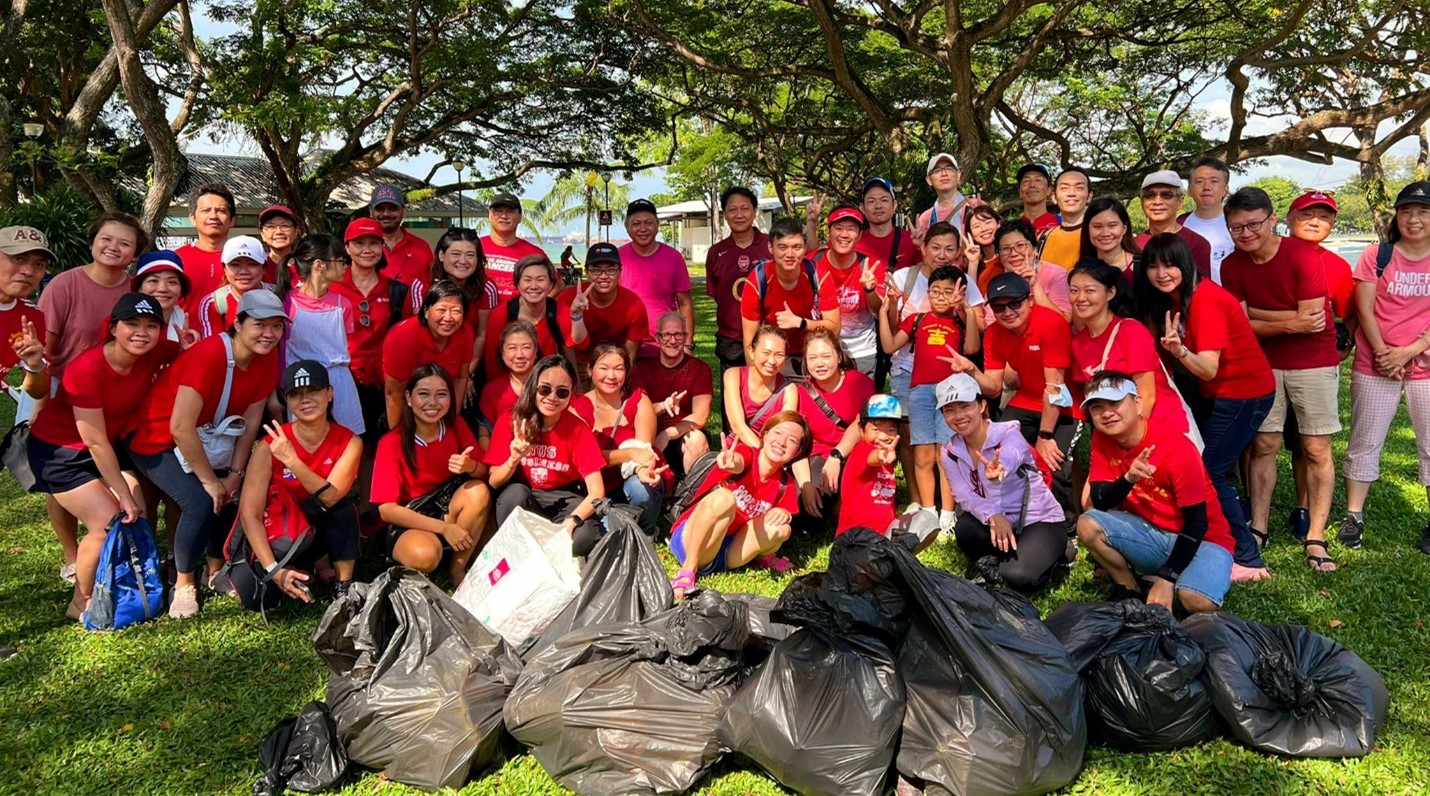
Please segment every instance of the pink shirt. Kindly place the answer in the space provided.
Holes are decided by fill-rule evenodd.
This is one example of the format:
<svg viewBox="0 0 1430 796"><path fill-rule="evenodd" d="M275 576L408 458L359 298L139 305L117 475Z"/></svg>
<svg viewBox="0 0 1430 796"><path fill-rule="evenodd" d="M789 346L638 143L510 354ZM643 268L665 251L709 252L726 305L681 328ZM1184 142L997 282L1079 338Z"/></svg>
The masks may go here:
<svg viewBox="0 0 1430 796"><path fill-rule="evenodd" d="M1430 327L1430 257L1410 261L1398 248L1393 249L1391 258L1383 274L1376 279L1376 261L1379 244L1372 243L1361 253L1354 268L1353 277L1356 283L1374 283L1376 287L1374 313L1383 340L1388 346L1397 347L1411 343ZM1373 352L1363 331L1358 330L1354 372L1371 375L1381 375L1374 369ZM1430 378L1430 351L1406 363L1405 378L1415 380Z"/></svg>
<svg viewBox="0 0 1430 796"><path fill-rule="evenodd" d="M79 355L101 343L107 332L107 320L118 299L130 292L131 282L126 278L114 287L105 287L95 282L79 267L56 274L39 296L38 306L44 314L46 331L57 335L57 342L48 352L52 367L52 374L57 379L63 375L64 368Z"/></svg>
<svg viewBox="0 0 1430 796"><path fill-rule="evenodd" d="M647 309L650 339L642 346L642 356L658 353L658 346L653 342L660 315L678 308L676 294L691 292L692 288L686 261L678 250L666 244L658 243L654 252L647 256L636 252L632 244L619 247L622 266L620 284L637 294Z"/></svg>

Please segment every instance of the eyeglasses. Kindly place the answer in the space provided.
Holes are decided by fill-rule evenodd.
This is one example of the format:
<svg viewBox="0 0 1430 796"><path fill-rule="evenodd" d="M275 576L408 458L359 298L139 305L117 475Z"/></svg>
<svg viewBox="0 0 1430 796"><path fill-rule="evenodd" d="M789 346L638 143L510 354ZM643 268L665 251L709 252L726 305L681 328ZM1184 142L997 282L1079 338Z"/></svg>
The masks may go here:
<svg viewBox="0 0 1430 796"><path fill-rule="evenodd" d="M681 341L687 338L687 334L684 332L673 332L671 333L659 333L656 335L658 339L666 341Z"/></svg>
<svg viewBox="0 0 1430 796"><path fill-rule="evenodd" d="M944 299L951 299L956 294L957 290L956 289L949 289L929 290L927 295L931 298Z"/></svg>
<svg viewBox="0 0 1430 796"><path fill-rule="evenodd" d="M949 166L940 166L932 171L929 175L937 175L952 174L958 171L956 168Z"/></svg>
<svg viewBox="0 0 1430 796"><path fill-rule="evenodd" d="M1228 225L1228 232L1233 237L1238 237L1247 232L1254 233L1260 232L1271 217L1269 213L1268 216L1258 221L1248 222L1244 224L1232 225Z"/></svg>
<svg viewBox="0 0 1430 796"><path fill-rule="evenodd" d="M263 224L261 228L266 231L292 231L296 229L296 226L290 222L281 221L279 222L271 222Z"/></svg>
<svg viewBox="0 0 1430 796"><path fill-rule="evenodd" d="M995 315L1000 315L1018 312L1026 302L1026 297L1014 300L997 304L990 303L989 306Z"/></svg>
<svg viewBox="0 0 1430 796"><path fill-rule="evenodd" d="M1181 195L1181 191L1165 190L1158 191L1142 191L1141 198L1145 200L1159 199L1165 201L1173 201L1179 199Z"/></svg>
<svg viewBox="0 0 1430 796"><path fill-rule="evenodd" d="M1000 246L997 251L1001 254L1009 254L1032 251L1032 245L1025 241L1008 246Z"/></svg>
<svg viewBox="0 0 1430 796"><path fill-rule="evenodd" d="M592 267L588 268L588 272L591 276L602 275L614 275L620 272L620 266L611 266L609 267Z"/></svg>
<svg viewBox="0 0 1430 796"><path fill-rule="evenodd" d="M537 394L541 397L549 397L554 393L558 399L564 400L569 398L572 392L570 388L565 386L554 387L549 384L539 384L537 387Z"/></svg>

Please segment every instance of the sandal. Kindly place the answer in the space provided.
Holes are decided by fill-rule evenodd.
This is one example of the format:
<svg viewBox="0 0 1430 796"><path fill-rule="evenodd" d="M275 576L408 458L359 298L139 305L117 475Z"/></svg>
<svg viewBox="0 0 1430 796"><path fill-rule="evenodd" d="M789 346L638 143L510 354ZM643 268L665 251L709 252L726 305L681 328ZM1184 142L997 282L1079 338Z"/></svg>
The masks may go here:
<svg viewBox="0 0 1430 796"><path fill-rule="evenodd" d="M1308 565L1313 572L1324 573L1331 573L1337 570L1336 562L1328 556L1314 555L1308 551L1313 547L1321 547L1325 552L1329 552L1326 541L1313 539L1306 539L1301 541L1306 554L1306 558Z"/></svg>
<svg viewBox="0 0 1430 796"><path fill-rule="evenodd" d="M676 601L684 600L684 597L695 589L696 575L692 572L682 570L671 580L671 587Z"/></svg>
<svg viewBox="0 0 1430 796"><path fill-rule="evenodd" d="M1269 543L1269 532L1256 529L1256 528L1248 526L1248 530L1253 537L1259 549L1264 549Z"/></svg>
<svg viewBox="0 0 1430 796"><path fill-rule="evenodd" d="M752 568L770 571L776 574L784 574L794 567L789 559L784 557L773 554L758 557L752 564Z"/></svg>

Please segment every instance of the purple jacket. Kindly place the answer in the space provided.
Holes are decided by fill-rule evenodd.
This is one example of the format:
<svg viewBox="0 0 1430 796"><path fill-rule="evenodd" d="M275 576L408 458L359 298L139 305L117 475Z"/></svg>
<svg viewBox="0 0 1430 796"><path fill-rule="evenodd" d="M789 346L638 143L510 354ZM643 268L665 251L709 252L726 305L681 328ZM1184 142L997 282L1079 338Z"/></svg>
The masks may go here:
<svg viewBox="0 0 1430 796"><path fill-rule="evenodd" d="M1031 490L1024 524L1064 521L1064 513L1037 470L1033 450L1022 436L1017 421L990 423L982 454L984 458L991 461L996 450L1001 450L1000 461L1007 473L1000 482L991 482L984 474L985 469L967 449L964 439L956 434L941 450L941 463L959 510L968 512L985 525L993 515L1002 513L1016 527L1023 500L1025 482Z"/></svg>

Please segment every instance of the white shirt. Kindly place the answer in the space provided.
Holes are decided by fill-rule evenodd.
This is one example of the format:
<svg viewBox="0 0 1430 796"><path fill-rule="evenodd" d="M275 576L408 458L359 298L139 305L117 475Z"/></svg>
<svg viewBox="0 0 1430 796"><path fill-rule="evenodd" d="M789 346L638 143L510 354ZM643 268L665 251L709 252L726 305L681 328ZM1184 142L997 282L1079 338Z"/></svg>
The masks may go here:
<svg viewBox="0 0 1430 796"><path fill-rule="evenodd" d="M1192 212L1180 223L1185 227L1199 234L1208 241L1211 250L1210 257L1211 278L1214 283L1221 284L1221 265L1224 258L1234 251L1234 244L1228 231L1224 214L1219 214L1215 219L1202 219Z"/></svg>

